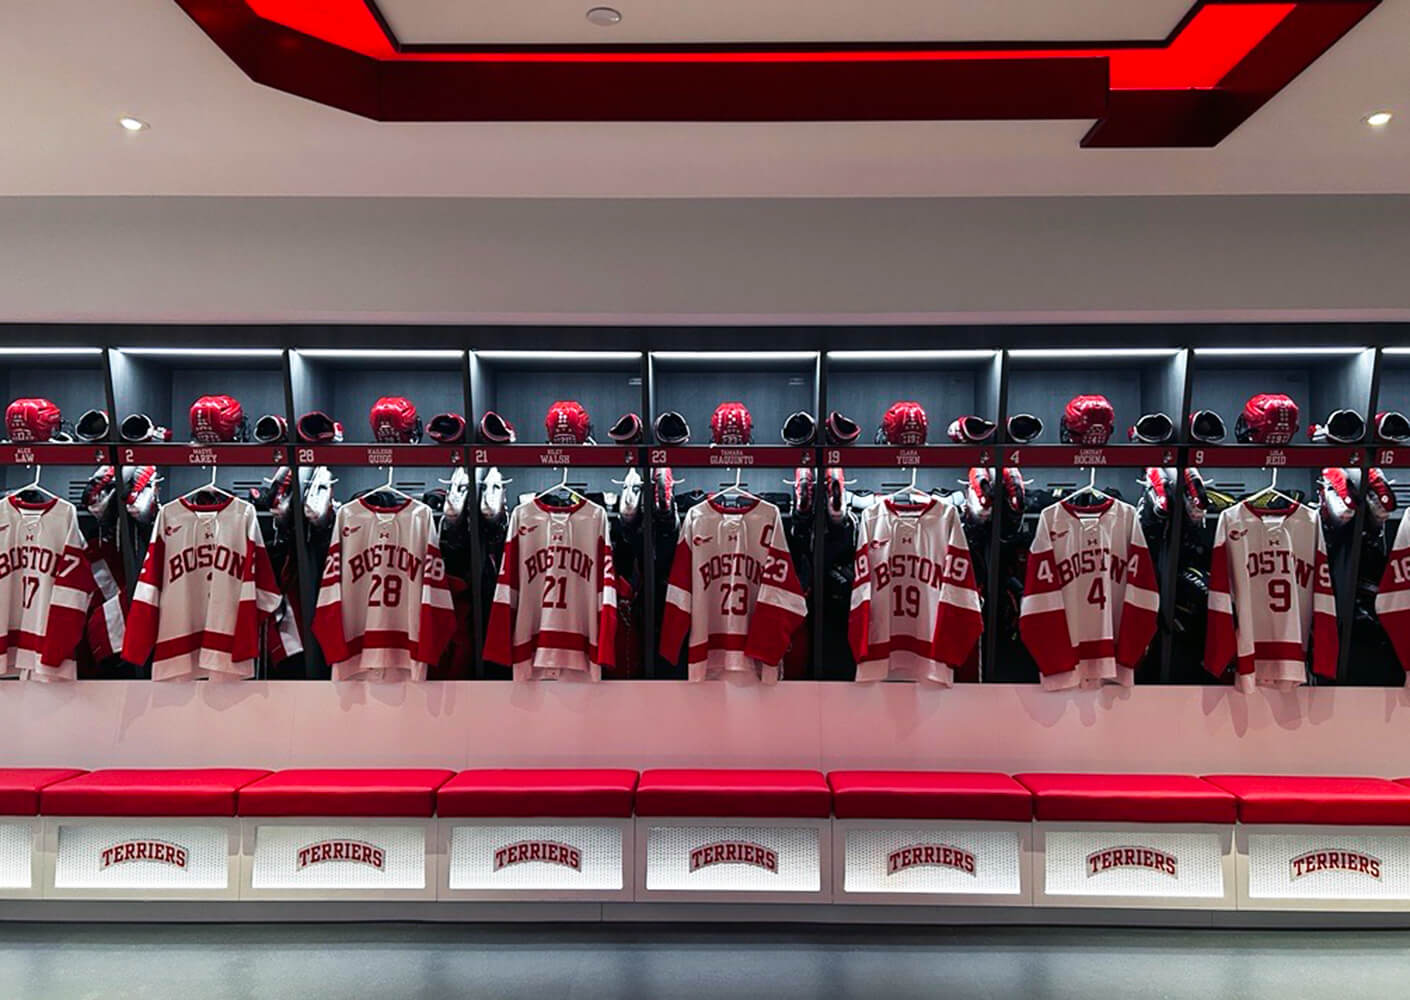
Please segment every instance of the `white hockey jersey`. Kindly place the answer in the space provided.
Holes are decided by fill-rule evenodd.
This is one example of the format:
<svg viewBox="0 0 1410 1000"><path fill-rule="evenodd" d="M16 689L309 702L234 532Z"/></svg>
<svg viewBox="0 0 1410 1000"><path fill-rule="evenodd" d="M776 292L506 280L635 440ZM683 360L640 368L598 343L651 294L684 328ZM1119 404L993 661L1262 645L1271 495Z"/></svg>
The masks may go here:
<svg viewBox="0 0 1410 1000"><path fill-rule="evenodd" d="M1379 586L1375 606L1378 618L1402 666L1408 669L1406 683L1410 688L1410 516L1405 516L1400 523Z"/></svg>
<svg viewBox="0 0 1410 1000"><path fill-rule="evenodd" d="M617 589L612 562L607 511L583 499L570 507L549 507L536 498L518 505L511 514L484 647L485 659L514 668L514 680L553 679L563 676L599 681L602 667L615 663Z"/></svg>
<svg viewBox="0 0 1410 1000"><path fill-rule="evenodd" d="M660 653L674 663L688 634L687 664L691 682L719 677L728 672L748 673L768 684L778 681L779 665L793 635L806 618L806 603L787 550L781 515L776 506L760 499L743 508L726 507L713 497L692 507L682 520L676 552L673 557L662 620Z"/></svg>
<svg viewBox="0 0 1410 1000"><path fill-rule="evenodd" d="M1320 676L1335 678L1338 656L1336 608L1318 512L1302 504L1289 511L1260 511L1242 502L1223 511L1218 520L1209 583L1205 667L1216 676L1222 676L1230 661L1237 658L1236 686L1246 691L1257 685L1292 688L1306 681L1310 634L1312 669Z"/></svg>
<svg viewBox="0 0 1410 1000"><path fill-rule="evenodd" d="M432 511L423 503L410 499L389 507L371 504L365 497L344 504L338 511L320 588L312 630L332 668L333 680L425 681L429 664L438 661L454 629L453 608Z"/></svg>
<svg viewBox="0 0 1410 1000"><path fill-rule="evenodd" d="M1155 632L1159 605L1158 586L1143 530L1134 506L1110 497L1097 505L1077 507L1065 501L1050 506L1041 513L1029 555L1019 623L1022 640L1039 667L1043 688L1053 690L1113 683L1130 686L1135 670Z"/></svg>
<svg viewBox="0 0 1410 1000"><path fill-rule="evenodd" d="M95 588L73 504L59 498L32 504L11 496L0 502L0 614L4 615L4 628L0 632L0 663L4 676L19 676L39 680L75 680L77 671L74 651L84 633L88 608Z"/></svg>
<svg viewBox="0 0 1410 1000"><path fill-rule="evenodd" d="M151 655L153 680L201 679L234 680L252 678L259 647L260 619L276 609L282 599L261 537L253 505L233 496L212 504L198 504L184 497L162 506L153 524L151 540L133 598L123 643L123 659L140 666Z"/></svg>
<svg viewBox="0 0 1410 1000"><path fill-rule="evenodd" d="M917 503L904 503L885 498L866 509L859 522L848 636L857 665L857 681L897 679L953 684L953 665L962 664L971 654L982 630L982 613L968 548L959 513L953 506L933 498Z"/></svg>

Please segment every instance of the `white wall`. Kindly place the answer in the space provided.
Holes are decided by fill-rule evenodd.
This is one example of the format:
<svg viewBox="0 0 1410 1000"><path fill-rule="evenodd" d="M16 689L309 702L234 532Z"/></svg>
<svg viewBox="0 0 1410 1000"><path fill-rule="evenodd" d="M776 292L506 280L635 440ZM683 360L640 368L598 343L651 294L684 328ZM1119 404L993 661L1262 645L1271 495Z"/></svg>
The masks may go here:
<svg viewBox="0 0 1410 1000"><path fill-rule="evenodd" d="M544 200L135 198L0 198L0 321L526 321L617 320L651 322L726 320L850 322L862 319L1042 322L1079 319L1410 318L1410 197L1268 197L1005 198L930 200Z"/></svg>
<svg viewBox="0 0 1410 1000"><path fill-rule="evenodd" d="M628 766L889 767L912 768L1311 773L1410 776L1410 692L1353 688L1242 695L1225 688L1152 688L1056 694L1025 686L968 686L945 691L902 685L786 683L767 690L716 683L615 682L592 686L579 684L433 683L403 688L331 683L157 684L149 682L92 682L75 685L0 684L0 724L6 765L141 766Z"/></svg>

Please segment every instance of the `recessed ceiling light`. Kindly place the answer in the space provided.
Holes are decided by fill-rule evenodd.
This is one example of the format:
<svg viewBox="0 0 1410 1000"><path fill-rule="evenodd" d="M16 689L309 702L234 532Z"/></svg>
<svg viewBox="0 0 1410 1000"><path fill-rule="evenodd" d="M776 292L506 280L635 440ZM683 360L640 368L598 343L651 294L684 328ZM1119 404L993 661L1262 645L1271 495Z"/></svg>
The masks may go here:
<svg viewBox="0 0 1410 1000"><path fill-rule="evenodd" d="M118 122L122 128L129 132L139 132L147 129L150 127L148 123L140 119L130 116L123 116L118 119Z"/></svg>
<svg viewBox="0 0 1410 1000"><path fill-rule="evenodd" d="M1367 115L1365 119L1366 124L1374 128L1380 128L1389 124L1393 118L1393 114L1388 111L1380 111Z"/></svg>
<svg viewBox="0 0 1410 1000"><path fill-rule="evenodd" d="M622 14L616 9L604 6L590 8L586 13L586 17L589 22L599 27L610 27L619 24L622 19Z"/></svg>

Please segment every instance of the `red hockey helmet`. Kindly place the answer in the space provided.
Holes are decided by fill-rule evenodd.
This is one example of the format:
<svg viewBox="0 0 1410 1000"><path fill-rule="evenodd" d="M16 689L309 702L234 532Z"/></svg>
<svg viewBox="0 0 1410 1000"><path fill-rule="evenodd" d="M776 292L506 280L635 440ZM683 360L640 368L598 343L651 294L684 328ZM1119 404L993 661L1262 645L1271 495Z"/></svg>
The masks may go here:
<svg viewBox="0 0 1410 1000"><path fill-rule="evenodd" d="M190 407L189 418L192 441L207 444L238 441L242 437L244 428L244 415L240 402L230 395L206 395L198 398Z"/></svg>
<svg viewBox="0 0 1410 1000"><path fill-rule="evenodd" d="M1113 406L1103 394L1077 395L1066 404L1060 423L1060 440L1065 443L1094 446L1106 445L1114 429L1115 418Z"/></svg>
<svg viewBox="0 0 1410 1000"><path fill-rule="evenodd" d="M752 417L748 409L742 402L730 401L719 404L711 417L712 440L714 444L728 446L749 445L752 441Z"/></svg>
<svg viewBox="0 0 1410 1000"><path fill-rule="evenodd" d="M379 397L369 411L369 421L375 440L380 443L417 443L422 437L422 425L413 403L404 396Z"/></svg>
<svg viewBox="0 0 1410 1000"><path fill-rule="evenodd" d="M9 404L6 414L6 425L11 442L37 442L48 441L60 427L62 421L60 409L50 400L43 398L19 398Z"/></svg>
<svg viewBox="0 0 1410 1000"><path fill-rule="evenodd" d="M1297 404L1287 395L1279 393L1261 393L1249 398L1236 422L1235 435L1238 442L1271 445L1283 445L1290 442L1298 429L1299 411Z"/></svg>
<svg viewBox="0 0 1410 1000"><path fill-rule="evenodd" d="M561 400L555 402L549 407L545 419L546 434L548 443L558 445L573 445L586 443L591 436L592 428L591 421L585 408L577 400Z"/></svg>
<svg viewBox="0 0 1410 1000"><path fill-rule="evenodd" d="M888 408L884 415L877 436L877 443L886 443L903 446L920 446L926 443L928 427L928 420L925 410L917 401L896 401Z"/></svg>

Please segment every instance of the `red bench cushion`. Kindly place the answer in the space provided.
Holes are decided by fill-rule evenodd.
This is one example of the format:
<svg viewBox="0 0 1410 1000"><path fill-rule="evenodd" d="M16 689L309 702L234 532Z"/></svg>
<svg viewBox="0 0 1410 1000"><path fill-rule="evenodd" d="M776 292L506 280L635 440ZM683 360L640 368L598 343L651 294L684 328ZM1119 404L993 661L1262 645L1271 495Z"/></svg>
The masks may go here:
<svg viewBox="0 0 1410 1000"><path fill-rule="evenodd" d="M1204 778L1207 782L1227 790L1237 797L1240 821L1249 824L1349 825L1410 825L1410 789L1382 778L1231 775L1214 775Z"/></svg>
<svg viewBox="0 0 1410 1000"><path fill-rule="evenodd" d="M39 811L40 791L49 785L83 774L82 770L72 769L38 768L0 768L0 814L16 816L23 815L36 815Z"/></svg>
<svg viewBox="0 0 1410 1000"><path fill-rule="evenodd" d="M637 771L621 769L478 769L461 772L437 790L436 811L441 817L598 817L629 818L632 814L634 793L638 778Z"/></svg>
<svg viewBox="0 0 1410 1000"><path fill-rule="evenodd" d="M1033 792L1035 817L1041 821L1164 823L1233 823L1236 818L1236 803L1233 794L1188 775L1031 773L1015 775L1016 779Z"/></svg>
<svg viewBox="0 0 1410 1000"><path fill-rule="evenodd" d="M1033 816L1032 793L1007 775L989 772L859 771L833 771L827 777L833 793L834 812L838 819L864 818L887 819L949 819L1030 822Z"/></svg>
<svg viewBox="0 0 1410 1000"><path fill-rule="evenodd" d="M47 816L231 816L235 815L236 793L241 787L268 774L267 769L205 768L201 769L118 769L98 771L55 783L40 791L40 808Z"/></svg>
<svg viewBox="0 0 1410 1000"><path fill-rule="evenodd" d="M286 816L429 817L434 814L435 791L455 773L444 769L289 769L272 774L241 789L239 796L239 811L242 816Z"/></svg>
<svg viewBox="0 0 1410 1000"><path fill-rule="evenodd" d="M663 816L828 818L831 808L831 794L823 773L810 770L749 770L660 769L643 772L636 793L636 812L642 816Z"/></svg>

